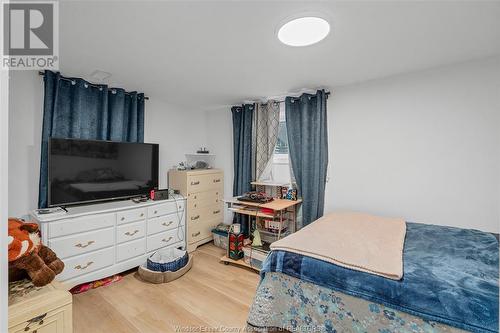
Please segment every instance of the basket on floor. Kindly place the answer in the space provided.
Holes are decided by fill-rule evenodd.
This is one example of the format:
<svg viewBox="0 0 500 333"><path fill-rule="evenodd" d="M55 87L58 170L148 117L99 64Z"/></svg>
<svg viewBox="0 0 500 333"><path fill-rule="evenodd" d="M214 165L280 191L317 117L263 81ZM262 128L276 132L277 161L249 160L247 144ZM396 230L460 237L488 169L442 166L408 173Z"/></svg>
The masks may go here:
<svg viewBox="0 0 500 333"><path fill-rule="evenodd" d="M176 280L189 271L192 266L193 262L193 257L189 255L188 263L182 268L174 272L168 271L164 272L160 272L149 270L146 263L140 266L139 265L138 274L141 279L146 282L158 284L163 283L167 283Z"/></svg>
<svg viewBox="0 0 500 333"><path fill-rule="evenodd" d="M147 260L147 269L158 272L166 272L168 271L173 272L177 271L185 266L188 262L189 257L188 252L174 248L169 249L162 249L156 252L150 256Z"/></svg>

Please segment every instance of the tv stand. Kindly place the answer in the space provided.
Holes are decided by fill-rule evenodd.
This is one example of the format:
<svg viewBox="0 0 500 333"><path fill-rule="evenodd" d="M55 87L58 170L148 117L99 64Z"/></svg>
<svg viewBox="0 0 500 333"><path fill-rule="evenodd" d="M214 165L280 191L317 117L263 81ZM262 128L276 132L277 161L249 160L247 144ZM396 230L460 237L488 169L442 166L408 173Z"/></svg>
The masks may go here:
<svg viewBox="0 0 500 333"><path fill-rule="evenodd" d="M67 289L79 284L92 281L116 274L140 266L146 262L146 258L159 249L166 248L177 248L186 249L186 237L185 214L186 201L181 195L175 195L168 200L140 202L136 203L131 200L117 201L88 205L66 207L66 213L59 214L37 214L36 210L31 213L33 220L40 225L43 243L51 248L65 264L65 270L55 278L63 283Z"/></svg>

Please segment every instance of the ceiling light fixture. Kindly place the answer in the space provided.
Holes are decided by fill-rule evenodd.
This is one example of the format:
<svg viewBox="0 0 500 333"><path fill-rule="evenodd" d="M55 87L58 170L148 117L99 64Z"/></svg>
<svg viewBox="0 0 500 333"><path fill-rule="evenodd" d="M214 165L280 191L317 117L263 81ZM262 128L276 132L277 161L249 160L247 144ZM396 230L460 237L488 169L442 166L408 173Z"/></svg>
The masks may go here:
<svg viewBox="0 0 500 333"><path fill-rule="evenodd" d="M325 19L313 16L308 16L306 17L302 17L291 20L281 26L277 35L279 40L283 43L290 46L308 46L319 42L325 38L330 32L330 25Z"/></svg>

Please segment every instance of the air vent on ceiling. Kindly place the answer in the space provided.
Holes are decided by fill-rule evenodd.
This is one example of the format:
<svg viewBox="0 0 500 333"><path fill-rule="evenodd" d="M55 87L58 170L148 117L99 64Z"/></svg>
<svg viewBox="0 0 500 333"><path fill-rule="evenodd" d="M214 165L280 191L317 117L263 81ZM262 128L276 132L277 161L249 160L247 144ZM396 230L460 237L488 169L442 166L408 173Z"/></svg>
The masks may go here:
<svg viewBox="0 0 500 333"><path fill-rule="evenodd" d="M111 77L112 75L111 73L99 70L96 70L92 72L89 77L90 81L96 82L98 83L102 83L107 79Z"/></svg>

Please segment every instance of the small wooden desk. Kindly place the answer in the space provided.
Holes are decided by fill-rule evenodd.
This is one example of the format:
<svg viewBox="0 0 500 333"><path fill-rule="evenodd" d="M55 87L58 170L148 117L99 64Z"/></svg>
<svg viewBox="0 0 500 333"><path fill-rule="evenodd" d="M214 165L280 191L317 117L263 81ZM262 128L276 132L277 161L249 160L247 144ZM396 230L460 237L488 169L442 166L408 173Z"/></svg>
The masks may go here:
<svg viewBox="0 0 500 333"><path fill-rule="evenodd" d="M272 218L276 217L275 215L267 214L260 211L263 208L272 210L276 212L280 213L291 207L293 207L301 203L303 201L300 199L296 200L278 199L274 199L273 201L266 203L261 203L242 201L238 200L238 197L234 197L232 198L222 200L227 204L229 204L229 208L233 211L241 214L258 217ZM231 209L231 206L235 204L245 206L258 208L258 210L242 209Z"/></svg>
<svg viewBox="0 0 500 333"><path fill-rule="evenodd" d="M296 232L296 214L297 216L296 208L302 201L301 199L295 200L282 199L276 198L272 201L266 203L262 203L243 201L238 200L238 197L232 197L234 198L224 199L223 202L228 205L228 209L236 213L251 216L258 218L274 218L279 217L281 223L283 223L283 217L284 213L288 213L288 208L293 208L292 215L292 224L290 233ZM244 262L244 260L234 260L227 257L227 255L221 258L220 260L227 264L231 263L236 264L258 270L258 269ZM274 211L274 214L264 213L260 209L268 209ZM278 231L277 240L281 239L281 230ZM250 224L249 229L251 234L251 226ZM238 207L234 207L234 205L238 205Z"/></svg>

